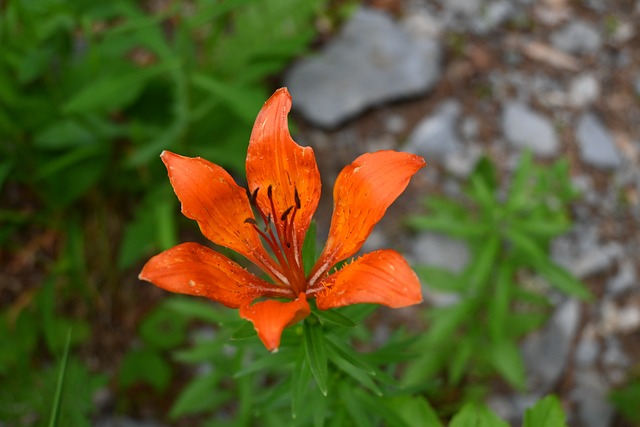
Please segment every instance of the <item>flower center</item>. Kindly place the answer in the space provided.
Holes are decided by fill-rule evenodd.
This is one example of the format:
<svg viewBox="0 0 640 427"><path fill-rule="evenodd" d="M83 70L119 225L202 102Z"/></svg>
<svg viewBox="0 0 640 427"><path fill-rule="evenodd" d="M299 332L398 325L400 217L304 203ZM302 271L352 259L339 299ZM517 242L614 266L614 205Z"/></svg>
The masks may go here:
<svg viewBox="0 0 640 427"><path fill-rule="evenodd" d="M252 193L247 192L251 204L260 215L264 226L262 229L254 218L245 218L245 223L250 224L262 238L270 248L286 280L282 280L282 285L290 287L297 294L306 290L306 280L302 264L300 243L295 232L295 218L302 205L297 190L294 188L294 204L279 212L276 208L273 198L273 189L270 184L267 190L267 197L269 202L268 211L264 211L257 202L259 187Z"/></svg>

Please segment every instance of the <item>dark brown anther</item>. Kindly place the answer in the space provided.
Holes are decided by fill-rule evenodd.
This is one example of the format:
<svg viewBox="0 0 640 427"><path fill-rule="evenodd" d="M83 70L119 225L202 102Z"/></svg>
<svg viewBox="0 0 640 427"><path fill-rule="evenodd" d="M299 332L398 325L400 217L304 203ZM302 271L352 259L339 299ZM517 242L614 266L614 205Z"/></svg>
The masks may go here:
<svg viewBox="0 0 640 427"><path fill-rule="evenodd" d="M291 206L285 210L281 216L280 220L284 222L286 219L289 213L292 211L293 207L294 206Z"/></svg>
<svg viewBox="0 0 640 427"><path fill-rule="evenodd" d="M298 188L294 188L294 197L296 208L299 210L301 207L301 203L297 189Z"/></svg>
<svg viewBox="0 0 640 427"><path fill-rule="evenodd" d="M269 200L272 200L272 185L269 185L267 193L268 195Z"/></svg>
<svg viewBox="0 0 640 427"><path fill-rule="evenodd" d="M256 206L256 203L258 192L260 188L258 186L254 191L249 197L251 205Z"/></svg>
<svg viewBox="0 0 640 427"><path fill-rule="evenodd" d="M257 226L257 223L255 219L251 218L246 218L244 221L244 223L248 223L254 226Z"/></svg>

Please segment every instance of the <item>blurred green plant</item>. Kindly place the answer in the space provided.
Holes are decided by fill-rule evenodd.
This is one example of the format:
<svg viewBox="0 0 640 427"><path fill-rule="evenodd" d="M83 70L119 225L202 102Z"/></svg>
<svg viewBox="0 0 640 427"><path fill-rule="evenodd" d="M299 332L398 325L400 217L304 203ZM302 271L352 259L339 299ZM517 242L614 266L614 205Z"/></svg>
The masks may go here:
<svg viewBox="0 0 640 427"><path fill-rule="evenodd" d="M630 422L634 424L640 424L640 408L637 403L640 402L640 380L637 376L623 386L616 389L610 393L609 398L610 401L619 413Z"/></svg>
<svg viewBox="0 0 640 427"><path fill-rule="evenodd" d="M61 212L96 187L103 197L117 196L123 199L140 194L164 173L159 167L146 165L165 148L215 159L219 163L240 172L254 114L268 94L266 78L281 70L290 60L305 49L315 34L311 21L325 0L315 0L302 3L292 0L249 0L170 2L151 10L132 0L108 2L39 0L34 2L18 1L7 3L0 17L0 135L4 141L0 148L0 188L8 182L18 183L35 193L44 207L42 217ZM174 220L163 208L148 208L172 205L165 192L143 192L149 196L139 207L125 232L125 241L136 240L147 250L151 241L158 246L166 244L176 227L166 223ZM119 258L120 267L130 265L141 255L128 241ZM15 227L23 223L24 217L3 209L1 215ZM166 224L165 228L148 226L157 223Z"/></svg>
<svg viewBox="0 0 640 427"><path fill-rule="evenodd" d="M0 413L0 419L14 426L43 426L52 420L52 407L56 408L55 415L58 425L83 426L91 426L89 416L94 409L93 394L107 383L106 375L92 373L79 358L68 354L66 343L71 347L81 345L88 338L90 331L86 323L59 316L54 314L54 298L53 283L44 284L43 291L33 295L34 302L24 309L9 309L0 313ZM58 395L56 390L64 384L64 392ZM48 363L45 354L56 360ZM72 328L73 334L68 333Z"/></svg>
<svg viewBox="0 0 640 427"><path fill-rule="evenodd" d="M550 258L549 245L552 238L569 230L571 226L569 203L578 196L570 183L567 161L559 161L550 166L534 165L531 153L525 152L521 157L508 191L501 190L494 165L486 157L479 162L464 191L464 200L459 201L441 197L428 197L425 202L430 215L412 217L409 222L415 229L441 233L465 241L470 249L471 261L459 275L445 268L424 265L415 267L418 274L433 291L453 294L458 302L430 309L427 314L429 329L414 346L414 351L422 355L406 369L403 384L430 389L424 382L445 371L446 385L455 389L462 383L483 384L492 374L497 373L516 389L523 389L525 385L525 372L518 346L518 340L544 323L550 307L546 285L569 296L589 299L591 295L584 285ZM462 387L464 396L453 393L453 400L476 399L484 395L484 386ZM438 386L437 393L440 399L447 394Z"/></svg>
<svg viewBox="0 0 640 427"><path fill-rule="evenodd" d="M125 276L141 257L176 244L178 209L169 185L155 188L157 182L166 182L166 172L156 158L164 148L206 157L241 173L254 114L271 91L269 79L305 50L315 36L314 20L328 0L253 0L141 2L124 0L106 2L49 0L16 0L0 5L0 188L3 196L0 205L0 260L30 258L29 241L34 235L53 236L50 252L37 251L35 268L15 278L11 288L0 289L3 306L0 315L0 419L16 421L17 425L35 425L48 417L58 368L53 364L64 345L64 333L71 324L74 330L65 378L65 392L74 406L63 395L59 416L61 425L85 425L64 421L74 417L84 420L93 408L91 396L105 376L92 374L74 354L92 333L88 318L105 311L104 303L118 305ZM123 389L142 379L162 389L171 378L171 365L167 360L169 336L151 332L167 315L161 306L140 325L141 348L131 350L122 363L119 380ZM44 277L42 283L34 283L31 277Z"/></svg>

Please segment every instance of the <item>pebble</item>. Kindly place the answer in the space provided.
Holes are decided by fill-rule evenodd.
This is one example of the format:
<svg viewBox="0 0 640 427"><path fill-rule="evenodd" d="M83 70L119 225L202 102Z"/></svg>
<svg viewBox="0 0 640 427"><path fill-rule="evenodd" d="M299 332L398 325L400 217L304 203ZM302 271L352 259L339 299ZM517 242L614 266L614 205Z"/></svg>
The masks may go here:
<svg viewBox="0 0 640 427"><path fill-rule="evenodd" d="M635 288L639 283L634 265L631 260L623 260L619 265L619 269L616 275L607 280L607 291L610 295L614 296L622 294Z"/></svg>
<svg viewBox="0 0 640 427"><path fill-rule="evenodd" d="M578 417L580 421L579 425L587 427L607 427L611 425L614 413L614 411L607 398L609 389L606 379L600 373L594 369L589 369L585 370L576 370L574 376L575 388L572 392L572 396L578 407Z"/></svg>
<svg viewBox="0 0 640 427"><path fill-rule="evenodd" d="M547 392L552 389L562 374L565 367L574 337L577 331L581 310L580 303L574 299L568 299L557 307L553 315L544 328L527 337L522 344L521 348L526 369L529 388L543 392Z"/></svg>
<svg viewBox="0 0 640 427"><path fill-rule="evenodd" d="M425 156L429 158L443 160L446 155L454 152L460 148L461 143L456 130L457 121L461 111L461 107L459 102L454 100L447 100L442 103L433 115L428 116L419 122L409 137L406 145L404 149L409 152Z"/></svg>
<svg viewBox="0 0 640 427"><path fill-rule="evenodd" d="M559 147L559 143L554 129L551 123L547 118L531 109L526 105L518 101L511 101L504 106L502 114L502 131L509 142L513 145L519 148L527 148L532 150L536 154L543 157L549 157L557 154Z"/></svg>
<svg viewBox="0 0 640 427"><path fill-rule="evenodd" d="M584 108L597 101L600 95L600 86L597 80L593 74L584 74L576 77L570 82L568 98L569 98L569 104L574 107L579 108Z"/></svg>
<svg viewBox="0 0 640 427"><path fill-rule="evenodd" d="M602 123L593 113L588 112L583 114L579 120L575 131L579 150L580 158L586 163L600 169L615 169L621 165L621 159L611 135Z"/></svg>
<svg viewBox="0 0 640 427"><path fill-rule="evenodd" d="M602 42L599 32L592 26L585 22L576 20L568 23L559 30L551 34L551 41L554 47L567 53L574 54L594 54L600 49Z"/></svg>
<svg viewBox="0 0 640 427"><path fill-rule="evenodd" d="M424 93L438 81L440 76L440 47L437 41L429 37L413 38L383 12L361 7L351 18L336 37L318 54L301 60L294 64L285 77L285 83L289 88L293 98L293 106L308 120L321 127L332 128L373 106L389 101Z"/></svg>

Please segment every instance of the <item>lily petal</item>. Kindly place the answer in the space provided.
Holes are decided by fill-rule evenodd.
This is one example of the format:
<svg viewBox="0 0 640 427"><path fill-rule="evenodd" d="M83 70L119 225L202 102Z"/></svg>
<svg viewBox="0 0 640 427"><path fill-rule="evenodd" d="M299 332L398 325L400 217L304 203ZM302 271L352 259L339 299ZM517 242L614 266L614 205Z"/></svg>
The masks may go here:
<svg viewBox="0 0 640 427"><path fill-rule="evenodd" d="M251 135L247 153L246 170L249 189L252 193L258 189L257 202L261 210L267 214L272 213L271 204L268 195L268 188L272 187L272 196L276 214L271 216L280 217L286 210L299 204L299 208L294 219L295 248L299 250L320 198L321 188L320 176L312 147L300 147L291 137L288 127L287 117L291 107L291 97L286 88L280 88L268 99L257 116ZM279 232L282 232L283 223L278 222Z"/></svg>
<svg viewBox="0 0 640 427"><path fill-rule="evenodd" d="M256 303L252 305L243 305L240 309L240 316L252 322L257 333L260 339L269 351L274 352L279 348L282 333L285 328L294 324L307 317L310 313L310 308L304 293L300 293L296 300L288 302L283 302L275 300L269 300Z"/></svg>
<svg viewBox="0 0 640 427"><path fill-rule="evenodd" d="M325 288L316 294L317 305L321 310L360 303L369 303L380 304L395 308L404 307L420 303L422 299L421 286L418 278L407 262L399 253L392 250L380 250L366 254L325 279L321 283Z"/></svg>
<svg viewBox="0 0 640 427"><path fill-rule="evenodd" d="M189 242L178 245L151 258L145 265L139 275L140 279L148 281L159 287L171 292L207 297L224 305L231 308L236 308L249 303L256 298L264 296L285 297L294 297L288 288L275 286L250 273L239 265L226 257L198 243Z"/></svg>
<svg viewBox="0 0 640 427"><path fill-rule="evenodd" d="M338 262L354 255L361 247L374 227L383 216L387 209L406 188L412 176L425 165L424 159L417 155L389 150L363 154L341 171L334 185L334 206L329 235L324 249L311 275L311 285Z"/></svg>
<svg viewBox="0 0 640 427"><path fill-rule="evenodd" d="M216 244L234 250L261 267L273 277L275 268L269 266L269 257L265 251L259 236L251 225L244 221L249 218L255 218L244 188L238 186L230 175L221 167L199 157L193 158L181 156L165 150L160 157L167 167L169 178L174 190L182 205L182 213L189 218L197 221L203 235Z"/></svg>

